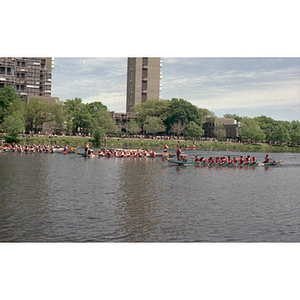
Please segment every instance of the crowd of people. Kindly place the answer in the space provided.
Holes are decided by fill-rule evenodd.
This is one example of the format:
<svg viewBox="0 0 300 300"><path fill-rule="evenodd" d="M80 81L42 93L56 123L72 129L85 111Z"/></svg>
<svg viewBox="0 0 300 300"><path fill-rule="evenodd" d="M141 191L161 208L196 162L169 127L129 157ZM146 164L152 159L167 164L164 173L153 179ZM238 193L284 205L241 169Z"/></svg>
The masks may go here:
<svg viewBox="0 0 300 300"><path fill-rule="evenodd" d="M27 153L53 153L57 151L59 149L63 151L70 151L69 145L65 144L62 150L57 144L46 144L46 143L42 145L40 144L25 144L21 145L21 144L12 143L12 145L2 143L0 147L0 150L4 152L17 152L22 153L20 152Z"/></svg>
<svg viewBox="0 0 300 300"><path fill-rule="evenodd" d="M199 164L208 165L229 165L227 166L233 165L238 166L238 165L242 166L244 165L249 166L258 164L258 160L257 157L248 155L247 156L233 157L228 156L226 157L200 157L198 156L194 157L196 163L197 161ZM181 161L185 161L187 160L187 156L182 154L183 153L181 149L181 147L180 146L177 150L176 154L177 156L177 160ZM267 154L264 159L263 163L271 163L276 161L273 159Z"/></svg>
<svg viewBox="0 0 300 300"><path fill-rule="evenodd" d="M234 166L241 165L247 165L251 166L252 165L256 165L259 163L257 157L248 155L247 156L231 157L230 156L224 157L203 157L197 156L193 157L195 162L198 162L199 164L208 165L236 165ZM184 155L182 151L182 147L180 145L177 149L176 154L178 162L179 161L187 161L187 155ZM274 158L273 160L267 153L263 162L264 163L271 163L275 162ZM169 155L168 151L168 147L165 143L164 148L164 156L166 157Z"/></svg>
<svg viewBox="0 0 300 300"><path fill-rule="evenodd" d="M94 154L94 151L89 149L86 154L88 155L86 156L97 156L102 157L100 156L113 157L156 157L156 155L155 151L151 150L145 151L147 150L140 150L130 149L132 150L120 149L111 150L105 149L104 150L98 149Z"/></svg>
<svg viewBox="0 0 300 300"><path fill-rule="evenodd" d="M116 157L156 157L157 154L152 150L148 150L123 149L109 149L105 148L103 149L99 149L95 152L91 149L89 149L89 145L87 142L84 147L86 156L97 156Z"/></svg>
<svg viewBox="0 0 300 300"><path fill-rule="evenodd" d="M257 158L253 156L254 157L250 157L249 155L244 157L243 156L230 158L232 157L229 156L225 157L213 157L209 156L208 158L201 157L201 159L199 156L195 157L195 161L200 163L198 164L201 164L202 163L206 165L210 165L214 164L221 165L233 165L237 166L238 165L247 165L251 166L252 165L256 165L258 162Z"/></svg>

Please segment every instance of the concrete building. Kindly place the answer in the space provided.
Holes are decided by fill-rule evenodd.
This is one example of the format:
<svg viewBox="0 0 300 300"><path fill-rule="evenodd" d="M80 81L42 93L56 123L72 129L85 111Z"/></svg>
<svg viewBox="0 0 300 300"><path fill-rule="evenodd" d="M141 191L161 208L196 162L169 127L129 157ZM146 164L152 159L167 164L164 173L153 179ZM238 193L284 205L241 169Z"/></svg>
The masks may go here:
<svg viewBox="0 0 300 300"><path fill-rule="evenodd" d="M208 137L210 138L214 137L213 130L215 129L216 125L221 124L223 125L226 131L226 138L229 138L234 139L238 137L238 125L236 120L235 119L227 118L216 118L212 121L214 122L205 122L205 119L203 125L204 133L204 137Z"/></svg>
<svg viewBox="0 0 300 300"><path fill-rule="evenodd" d="M126 123L130 121L131 119L136 120L135 114L130 112L126 113L120 113L112 111L110 111L112 118L116 121L117 129L118 132L126 132Z"/></svg>
<svg viewBox="0 0 300 300"><path fill-rule="evenodd" d="M24 57L7 57L3 58L0 58L0 89L5 85L11 85L15 89L19 96L25 99L27 101L28 96L43 97L51 97L51 90L52 70L54 67L54 58L38 57L32 57L28 58Z"/></svg>
<svg viewBox="0 0 300 300"><path fill-rule="evenodd" d="M160 92L162 88L160 82L161 77L162 79L162 74L160 71L162 64L160 58L155 58L142 57L138 58L128 58L127 69L127 89L126 108L126 112L132 112L132 108L134 105L142 103L149 99L160 99Z"/></svg>
<svg viewBox="0 0 300 300"><path fill-rule="evenodd" d="M17 94L27 102L34 98L38 98L49 103L54 103L60 99L57 97L51 97L52 71L54 67L54 59L45 57L0 57L0 88L4 87L4 85L11 85L15 90ZM45 122L40 130L42 132L51 132L54 128L50 126L50 122Z"/></svg>

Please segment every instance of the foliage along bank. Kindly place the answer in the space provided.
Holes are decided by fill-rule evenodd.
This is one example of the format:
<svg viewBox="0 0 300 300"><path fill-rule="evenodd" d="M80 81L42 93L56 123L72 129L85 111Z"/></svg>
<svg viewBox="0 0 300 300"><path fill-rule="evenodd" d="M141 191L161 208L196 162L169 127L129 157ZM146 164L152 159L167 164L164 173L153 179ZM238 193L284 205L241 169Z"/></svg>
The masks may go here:
<svg viewBox="0 0 300 300"><path fill-rule="evenodd" d="M99 102L85 103L79 98L58 101L52 104L37 99L32 99L27 104L19 97L11 86L7 85L0 89L0 124L5 132L9 134L12 140L17 139L19 133L25 131L39 131L43 123L48 122L60 132L75 134L79 132L92 134L94 143L100 144L106 134L117 134L117 128L115 122L106 106ZM174 135L178 137L184 135L188 138L194 138L198 140L203 136L205 123L214 123L215 117L214 113L204 108L200 108L183 99L174 98L170 100L149 100L133 107L136 117L125 125L126 133L133 135L141 132L153 135ZM228 114L223 117L233 118L239 122L238 134L240 139L255 144L262 141L272 144L295 143L297 146L300 142L300 122L295 120L291 122L283 121L277 121L265 116L251 118ZM215 127L213 134L219 140L224 140L226 136L224 126L220 124Z"/></svg>

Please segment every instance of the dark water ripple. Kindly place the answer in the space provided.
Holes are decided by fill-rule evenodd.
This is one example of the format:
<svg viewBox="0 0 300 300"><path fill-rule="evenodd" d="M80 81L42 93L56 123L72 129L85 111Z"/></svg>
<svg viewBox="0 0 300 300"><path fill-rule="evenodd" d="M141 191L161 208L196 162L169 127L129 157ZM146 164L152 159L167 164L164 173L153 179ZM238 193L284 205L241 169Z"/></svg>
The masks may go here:
<svg viewBox="0 0 300 300"><path fill-rule="evenodd" d="M0 155L0 215L0 241L5 242L184 242L300 242L300 190L299 186L300 154L276 154L277 159L285 158L284 166L265 168L204 168L192 166L172 166L158 158L154 159L133 159L97 158L87 159L74 155L25 155L6 153ZM234 153L190 152L194 155L240 155Z"/></svg>

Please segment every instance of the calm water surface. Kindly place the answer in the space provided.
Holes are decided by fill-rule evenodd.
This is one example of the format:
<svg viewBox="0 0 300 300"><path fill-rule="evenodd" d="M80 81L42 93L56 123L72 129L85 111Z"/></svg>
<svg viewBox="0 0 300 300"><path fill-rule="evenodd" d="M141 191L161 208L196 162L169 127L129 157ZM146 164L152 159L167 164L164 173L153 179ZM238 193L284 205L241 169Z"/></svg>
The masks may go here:
<svg viewBox="0 0 300 300"><path fill-rule="evenodd" d="M85 158L77 155L0 153L0 242L199 242L300 242L300 153L277 153L272 155L276 160L285 159L284 166L245 168L203 168L195 166L178 166L163 162L161 158L149 159L97 158ZM198 155L205 156L240 155L240 153L226 152L185 151L189 156ZM263 153L253 153L260 161L265 157Z"/></svg>

